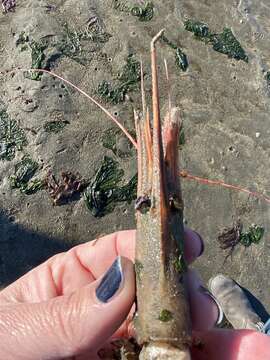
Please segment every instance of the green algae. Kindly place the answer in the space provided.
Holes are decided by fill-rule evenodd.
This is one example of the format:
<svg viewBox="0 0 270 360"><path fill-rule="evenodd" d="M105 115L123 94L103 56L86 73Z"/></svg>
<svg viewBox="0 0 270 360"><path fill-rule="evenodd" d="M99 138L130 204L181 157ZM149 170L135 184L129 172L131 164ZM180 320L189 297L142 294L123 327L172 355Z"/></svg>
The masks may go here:
<svg viewBox="0 0 270 360"><path fill-rule="evenodd" d="M145 2L142 4L133 4L131 5L126 2L128 1L113 0L113 8L119 11L124 12L138 18L140 22L146 22L152 20L152 19L154 15L154 6L152 2Z"/></svg>
<svg viewBox="0 0 270 360"><path fill-rule="evenodd" d="M245 52L240 43L233 34L232 30L228 28L224 28L222 33L215 33L210 30L207 24L194 20L188 20L183 24L186 30L191 32L195 35L196 39L203 41L207 44L211 44L214 50L218 52L226 55L230 58L233 58L237 60L242 60L248 63L248 57Z"/></svg>
<svg viewBox="0 0 270 360"><path fill-rule="evenodd" d="M248 62L248 57L238 41L235 37L230 28L224 28L223 32L219 34L212 34L210 38L210 41L212 45L214 50L221 53L226 54L229 58L233 58L237 60L242 60L246 62Z"/></svg>
<svg viewBox="0 0 270 360"><path fill-rule="evenodd" d="M140 21L144 22L152 20L152 19L154 15L154 7L152 3L151 2L147 2L145 5L137 6L133 6L130 10L131 15L135 16L136 18L137 16Z"/></svg>
<svg viewBox="0 0 270 360"><path fill-rule="evenodd" d="M184 129L182 126L180 131L179 138L179 146L180 148L184 145L186 141Z"/></svg>
<svg viewBox="0 0 270 360"><path fill-rule="evenodd" d="M101 165L97 171L95 176L91 179L89 184L84 193L85 202L87 207L95 217L101 217L107 214L113 210L118 202L128 201L128 203L136 198L137 176L135 176L124 186L119 185L123 178L125 172L120 167L118 162L109 157L105 156Z"/></svg>
<svg viewBox="0 0 270 360"><path fill-rule="evenodd" d="M264 228L255 224L253 226L252 224L246 232L241 232L239 241L243 246L248 247L252 245L253 244L258 244L261 240L264 234Z"/></svg>
<svg viewBox="0 0 270 360"><path fill-rule="evenodd" d="M209 37L211 33L210 34L209 28L206 24L199 21L189 19L184 22L185 29L188 31L192 32L194 35L200 39L203 38L207 38Z"/></svg>
<svg viewBox="0 0 270 360"><path fill-rule="evenodd" d="M188 67L188 62L186 54L179 48L177 48L175 53L176 63L179 68L184 71L186 71Z"/></svg>
<svg viewBox="0 0 270 360"><path fill-rule="evenodd" d="M158 319L163 322L168 322L172 320L173 319L173 315L172 312L166 309L162 309L160 313Z"/></svg>
<svg viewBox="0 0 270 360"><path fill-rule="evenodd" d="M25 32L21 32L18 37L18 38L16 42L16 46L17 46L21 45L20 50L23 51L30 49L31 53L31 69L45 69L46 67L46 63L45 58L46 60L45 51L48 46L48 41L44 40L44 39L39 41L31 40L30 39L29 35ZM43 72L32 72L30 71L25 73L25 77L30 79L33 80L39 81L41 79L42 73Z"/></svg>
<svg viewBox="0 0 270 360"><path fill-rule="evenodd" d="M187 271L187 265L184 259L183 255L179 255L181 256L178 256L174 259L173 264L175 270L180 274L182 274Z"/></svg>
<svg viewBox="0 0 270 360"><path fill-rule="evenodd" d="M101 98L107 102L115 105L124 102L126 97L126 93L136 90L141 77L140 72L140 63L135 59L133 55L129 55L127 59L126 58L126 63L123 67L114 86L109 82L105 80L99 84L97 89L97 93Z"/></svg>
<svg viewBox="0 0 270 360"><path fill-rule="evenodd" d="M10 176L9 180L11 188L15 188L20 189L21 192L27 194L27 195L32 194L44 187L44 183L41 179L36 179L32 180L32 179L36 172L38 168L38 164L34 161L33 161L29 155L25 155L21 161L15 165L15 170L14 175Z"/></svg>
<svg viewBox="0 0 270 360"><path fill-rule="evenodd" d="M21 151L27 144L27 139L24 130L19 127L17 121L11 119L5 110L1 110L0 113L0 160L12 160L15 156L16 151Z"/></svg>
<svg viewBox="0 0 270 360"><path fill-rule="evenodd" d="M187 55L183 52L183 50L174 43L171 41L163 34L161 40L166 44L172 49L175 51L175 60L176 64L182 71L186 71L188 67L189 64L188 63Z"/></svg>
<svg viewBox="0 0 270 360"><path fill-rule="evenodd" d="M64 23L63 28L63 35L61 39L55 44L55 46L61 54L83 65L87 64L91 58L90 54L84 50L84 44L87 40L97 44L101 44L105 43L110 39L111 35L102 29L98 22L96 22L86 26L82 29L71 28L67 23Z"/></svg>
<svg viewBox="0 0 270 360"><path fill-rule="evenodd" d="M54 121L49 121L44 124L44 130L49 133L57 133L61 131L65 128L65 126L69 124L69 121L56 120Z"/></svg>
<svg viewBox="0 0 270 360"><path fill-rule="evenodd" d="M118 128L114 127L108 129L103 132L101 140L102 142L103 147L107 149L112 151L114 155L120 158L126 158L132 155L132 148L131 143L129 147L126 151L121 151L117 145L122 134L121 130ZM128 130L130 134L131 132L132 134L132 130Z"/></svg>

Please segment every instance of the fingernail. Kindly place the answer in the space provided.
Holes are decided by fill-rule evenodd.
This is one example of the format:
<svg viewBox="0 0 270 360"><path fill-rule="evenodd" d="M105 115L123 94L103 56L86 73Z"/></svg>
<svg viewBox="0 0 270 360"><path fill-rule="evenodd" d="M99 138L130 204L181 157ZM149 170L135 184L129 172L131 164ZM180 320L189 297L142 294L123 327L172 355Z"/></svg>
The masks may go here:
<svg viewBox="0 0 270 360"><path fill-rule="evenodd" d="M205 245L204 247L204 242L202 238L199 234L199 232L198 234L195 230L194 232L198 237L200 241L201 247L200 253L199 253L198 257L199 257L204 253Z"/></svg>
<svg viewBox="0 0 270 360"><path fill-rule="evenodd" d="M200 292L208 296L213 300L217 307L218 311L218 316L217 320L215 324L216 326L221 324L223 320L224 316L224 313L219 303L215 297L208 289L201 285L199 288Z"/></svg>
<svg viewBox="0 0 270 360"><path fill-rule="evenodd" d="M114 296L121 286L124 279L123 271L121 262L121 258L119 255L114 262L105 274L102 279L96 290L96 295L99 301L106 303Z"/></svg>

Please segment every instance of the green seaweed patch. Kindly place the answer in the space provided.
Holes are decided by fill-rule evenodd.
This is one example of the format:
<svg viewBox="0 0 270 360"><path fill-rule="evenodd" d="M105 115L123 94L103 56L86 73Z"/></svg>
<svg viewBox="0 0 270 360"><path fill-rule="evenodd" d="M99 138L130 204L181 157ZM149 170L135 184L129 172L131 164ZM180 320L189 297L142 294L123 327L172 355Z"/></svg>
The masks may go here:
<svg viewBox="0 0 270 360"><path fill-rule="evenodd" d="M248 57L245 52L240 43L233 34L232 30L228 28L224 28L222 33L214 33L210 31L209 26L201 22L192 20L187 20L184 24L186 30L192 32L196 38L203 41L207 44L212 44L213 50L222 53L226 55L230 58L233 58L237 60L242 60L248 63Z"/></svg>
<svg viewBox="0 0 270 360"><path fill-rule="evenodd" d="M154 15L154 6L152 2L146 2L142 4L130 5L125 1L115 0L113 0L113 8L119 11L124 12L138 18L140 20L138 21L146 22L152 20L152 19Z"/></svg>
<svg viewBox="0 0 270 360"><path fill-rule="evenodd" d="M56 120L54 121L49 121L44 124L44 129L46 132L53 133L57 133L61 131L65 128L65 126L69 124L69 121L63 120L65 121L60 120Z"/></svg>
<svg viewBox="0 0 270 360"><path fill-rule="evenodd" d="M21 151L27 144L27 139L24 130L19 127L17 121L10 119L10 118L5 110L1 110L0 113L0 160L12 160L15 156L16 150Z"/></svg>
<svg viewBox="0 0 270 360"><path fill-rule="evenodd" d="M184 22L184 26L186 30L191 32L197 37L200 39L203 38L207 38L209 37L211 33L210 34L209 28L206 24L202 22L189 19Z"/></svg>
<svg viewBox="0 0 270 360"><path fill-rule="evenodd" d="M22 51L24 51L30 49L31 51L31 69L45 69L46 65L46 60L45 62L46 57L44 52L48 46L48 41L44 40L38 41L30 40L30 39L29 35L25 32L21 32L16 42L16 46L22 45L20 49ZM30 78L31 80L35 80L39 81L41 79L42 73L43 72L33 72L29 71L24 74L26 78Z"/></svg>
<svg viewBox="0 0 270 360"><path fill-rule="evenodd" d="M85 41L91 41L94 43L106 43L110 39L111 35L102 29L98 22L96 22L87 25L85 28L79 30L72 28L66 23L63 26L63 35L62 39L58 41L55 45L58 50L61 54L66 56L82 65L86 65L89 60L89 56L83 48Z"/></svg>
<svg viewBox="0 0 270 360"><path fill-rule="evenodd" d="M163 322L168 322L172 320L173 319L173 315L172 312L166 309L162 309L160 313L158 319Z"/></svg>
<svg viewBox="0 0 270 360"><path fill-rule="evenodd" d="M180 148L184 145L186 141L185 134L183 126L182 126L180 130L179 139L179 146Z"/></svg>
<svg viewBox="0 0 270 360"><path fill-rule="evenodd" d="M107 102L115 105L121 103L125 101L126 95L129 92L136 90L141 77L140 72L140 63L135 59L133 55L129 55L123 68L120 73L118 77L118 82L112 87L111 83L105 80L98 85L97 92L98 95Z"/></svg>
<svg viewBox="0 0 270 360"><path fill-rule="evenodd" d="M110 157L105 156L101 165L96 174L90 182L84 193L84 197L87 207L95 217L101 217L107 214L113 210L118 202L126 201L129 203L136 198L137 176L134 176L125 186L119 186L120 181L121 182L125 172L120 168L118 163Z"/></svg>
<svg viewBox="0 0 270 360"><path fill-rule="evenodd" d="M110 128L111 129L107 129L102 135L102 146L110 150L111 150L115 155L117 151L116 146L117 138L117 134L119 133L118 129Z"/></svg>
<svg viewBox="0 0 270 360"><path fill-rule="evenodd" d="M15 165L15 174L9 177L11 188L15 188L20 189L21 192L27 194L32 194L39 190L43 187L43 181L38 179L32 180L31 180L36 172L38 168L38 164L34 161L31 159L29 155L25 155L21 161Z"/></svg>
<svg viewBox="0 0 270 360"><path fill-rule="evenodd" d="M133 6L130 10L131 15L135 16L136 18L137 16L140 21L144 22L152 20L152 19L154 15L154 7L152 3L151 2L147 2L145 5L137 6Z"/></svg>
<svg viewBox="0 0 270 360"><path fill-rule="evenodd" d="M176 64L182 71L186 71L188 67L188 60L186 55L181 48L171 41L163 34L162 37L163 42L169 46L169 47L175 51L175 60Z"/></svg>
<svg viewBox="0 0 270 360"><path fill-rule="evenodd" d="M188 62L186 54L179 48L177 48L176 51L175 55L177 67L178 66L181 70L186 71L188 67Z"/></svg>
<svg viewBox="0 0 270 360"><path fill-rule="evenodd" d="M230 28L224 28L223 32L219 34L215 34L211 35L210 40L213 46L213 49L218 52L225 54L230 58L233 58L237 60L242 60L246 62L248 62L248 57L238 41L235 37Z"/></svg>
<svg viewBox="0 0 270 360"><path fill-rule="evenodd" d="M187 271L187 265L182 255L178 256L173 262L173 265L176 271L181 274Z"/></svg>
<svg viewBox="0 0 270 360"><path fill-rule="evenodd" d="M142 281L141 275L142 277L143 265L139 260L135 259L135 269L136 277L140 283L141 279Z"/></svg>
<svg viewBox="0 0 270 360"><path fill-rule="evenodd" d="M23 45L27 44L29 41L29 35L25 32L24 31L20 33L17 40L16 41L16 46Z"/></svg>
<svg viewBox="0 0 270 360"><path fill-rule="evenodd" d="M255 224L251 226L250 226L248 230L249 231L243 232L241 233L239 242L244 246L247 247L251 246L253 244L258 244L261 240L264 234L264 228Z"/></svg>
<svg viewBox="0 0 270 360"><path fill-rule="evenodd" d="M46 57L44 52L47 47L48 47L48 43L45 41L35 42L37 41L29 41L29 46L31 50L31 69L41 69L45 69L46 65L46 60L45 62ZM40 81L43 74L42 72L31 72L31 70L30 71L25 73L25 77L26 77L32 80L39 81Z"/></svg>
<svg viewBox="0 0 270 360"><path fill-rule="evenodd" d="M110 150L114 153L114 155L119 157L121 158L125 158L131 155L132 151L132 147L130 144L130 147L126 150L128 151L122 151L118 149L117 144L122 132L121 131L120 129L113 127L115 128L110 128L104 131L102 135L102 139L101 139L103 147ZM129 131L130 133L133 131Z"/></svg>

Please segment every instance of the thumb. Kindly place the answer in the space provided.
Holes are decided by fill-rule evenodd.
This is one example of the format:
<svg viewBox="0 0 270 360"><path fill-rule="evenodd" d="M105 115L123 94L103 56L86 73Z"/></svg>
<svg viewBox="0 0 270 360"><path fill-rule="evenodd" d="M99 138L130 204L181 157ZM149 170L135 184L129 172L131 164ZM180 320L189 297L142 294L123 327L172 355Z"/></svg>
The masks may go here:
<svg viewBox="0 0 270 360"><path fill-rule="evenodd" d="M73 293L69 295L60 296L48 301L39 303L13 305L0 311L0 335L1 339L0 358L11 359L25 359L29 360L44 359L58 359L91 352L96 352L120 326L127 316L135 298L135 285L134 268L132 262L126 258L118 257L103 277Z"/></svg>

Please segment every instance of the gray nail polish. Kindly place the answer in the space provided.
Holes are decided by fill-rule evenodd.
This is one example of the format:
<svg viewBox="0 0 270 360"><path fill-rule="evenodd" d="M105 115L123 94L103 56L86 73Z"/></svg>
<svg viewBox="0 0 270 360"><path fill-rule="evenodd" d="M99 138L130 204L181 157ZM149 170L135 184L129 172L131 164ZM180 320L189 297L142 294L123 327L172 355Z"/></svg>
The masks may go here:
<svg viewBox="0 0 270 360"><path fill-rule="evenodd" d="M105 274L102 279L96 290L96 295L99 300L104 303L108 302L115 294L120 287L123 280L123 273L120 256L118 256L114 262Z"/></svg>

